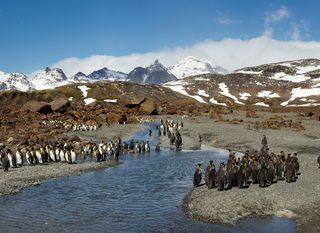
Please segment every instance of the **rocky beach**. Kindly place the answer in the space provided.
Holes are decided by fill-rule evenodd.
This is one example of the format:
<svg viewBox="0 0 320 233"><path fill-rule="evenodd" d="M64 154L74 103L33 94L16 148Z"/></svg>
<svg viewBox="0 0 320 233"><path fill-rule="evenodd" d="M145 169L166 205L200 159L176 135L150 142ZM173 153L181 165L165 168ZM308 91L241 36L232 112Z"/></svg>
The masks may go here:
<svg viewBox="0 0 320 233"><path fill-rule="evenodd" d="M0 169L0 196L3 195L14 194L29 186L39 185L46 180L63 176L79 175L84 172L92 171L100 169L104 169L118 165L120 163L113 160L101 162L87 162L78 164L56 163L51 163L33 166L27 165L20 167L10 169L8 173ZM115 139L117 137L125 138L131 135L138 130L144 127L138 124L118 125L114 125L107 126L105 125L98 130L93 132L91 131L74 133L73 136L77 135L80 137L85 137L88 139L92 139L99 140L99 138L107 140Z"/></svg>
<svg viewBox="0 0 320 233"><path fill-rule="evenodd" d="M202 137L202 144L206 145L240 152L260 150L262 134L266 134L271 152L279 153L282 149L286 153L290 153L297 152L300 164L300 168L301 174L296 182L292 183L287 183L284 181L280 181L265 188L261 188L257 185L251 185L246 189L233 188L229 190L219 192L215 189L209 190L205 185L193 189L185 199L183 205L187 213L190 217L198 220L221 224L234 225L241 219L251 217L259 217L278 216L296 219L296 223L297 232L319 232L320 226L317 220L320 216L319 208L320 198L320 182L318 178L320 172L316 162L317 157L319 153L320 125L319 121L303 119L294 114L276 114L259 112L258 116L261 121L276 117L287 120L298 121L302 123L306 130L299 130L292 128L270 129L252 129L248 126L248 122L252 120L246 116L245 112L235 112L225 116L223 121L216 121L206 117L191 118L171 117L174 121L183 122L184 126L181 131L183 142L183 149L199 149L200 145L198 142L198 132ZM167 138L162 137L162 146L170 147ZM239 120L235 123L229 123L234 118ZM205 169L207 160L205 163L202 169ZM226 159L228 155L226 150Z"/></svg>

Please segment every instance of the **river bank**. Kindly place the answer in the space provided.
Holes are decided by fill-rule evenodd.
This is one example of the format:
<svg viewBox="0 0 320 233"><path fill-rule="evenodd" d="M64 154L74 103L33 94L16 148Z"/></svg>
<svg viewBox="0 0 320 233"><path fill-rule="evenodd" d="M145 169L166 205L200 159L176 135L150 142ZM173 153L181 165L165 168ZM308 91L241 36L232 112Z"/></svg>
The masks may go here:
<svg viewBox="0 0 320 233"><path fill-rule="evenodd" d="M75 164L57 163L52 163L41 165L31 166L27 165L17 168L10 168L8 172L4 172L1 168L0 173L0 196L3 195L13 194L18 192L27 187L41 184L43 182L49 179L65 176L79 175L84 172L92 171L117 166L120 162L112 161L106 161L97 163L95 162ZM136 124L131 124L129 125L112 125L109 127L103 126L96 131L90 131L82 132L80 131L73 134L83 137L95 139L110 140L117 138L115 137L127 138L134 133L142 128L143 126Z"/></svg>
<svg viewBox="0 0 320 233"><path fill-rule="evenodd" d="M223 192L219 192L215 189L210 190L203 186L193 189L191 193L185 198L183 205L188 215L194 219L215 223L220 223L230 225L235 225L238 220L247 217L258 217L277 216L294 218L297 223L297 232L319 232L320 224L315 220L320 218L319 206L320 200L320 172L315 161L319 152L320 122L309 120L302 121L305 127L305 131L298 131L288 128L284 128L276 130L271 129L261 130L253 130L249 129L243 124L232 124L225 122L216 122L211 119L205 117L201 117L194 119L188 118L184 119L173 116L171 119L184 123L181 133L183 141L183 149L191 149L199 147L197 136L199 132L202 136L203 144L225 149L230 149L241 152L248 150L260 150L261 140L263 134L267 135L270 150L279 153L282 149L286 153L290 153L297 152L300 163L300 168L301 174L297 182L293 183L279 182L266 188L260 188L256 185L252 185L247 189L239 189L235 188ZM168 140L166 137L161 137L162 146L169 147ZM237 113L237 117L245 121L247 120L244 114ZM286 118L293 119L296 116L287 114ZM270 117L271 114L265 114L260 117ZM235 116L227 116L231 118ZM205 169L206 163L203 168Z"/></svg>

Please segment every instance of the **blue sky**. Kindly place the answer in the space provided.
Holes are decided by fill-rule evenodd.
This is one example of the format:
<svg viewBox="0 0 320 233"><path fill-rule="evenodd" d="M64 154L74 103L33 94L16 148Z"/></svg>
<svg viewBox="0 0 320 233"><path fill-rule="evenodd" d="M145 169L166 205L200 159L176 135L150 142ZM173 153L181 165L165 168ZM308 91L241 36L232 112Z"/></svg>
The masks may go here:
<svg viewBox="0 0 320 233"><path fill-rule="evenodd" d="M0 0L0 70L8 72L19 72L30 73L35 70L58 63L63 59L72 57L81 59L96 55L109 55L115 57L164 51L177 48L187 48L206 41L220 41L230 38L244 40L248 40L261 37L263 35L278 41L320 41L320 23L318 10L320 6L319 1L225 1L203 0L164 0L160 1L144 0L117 0L111 1L95 0Z"/></svg>

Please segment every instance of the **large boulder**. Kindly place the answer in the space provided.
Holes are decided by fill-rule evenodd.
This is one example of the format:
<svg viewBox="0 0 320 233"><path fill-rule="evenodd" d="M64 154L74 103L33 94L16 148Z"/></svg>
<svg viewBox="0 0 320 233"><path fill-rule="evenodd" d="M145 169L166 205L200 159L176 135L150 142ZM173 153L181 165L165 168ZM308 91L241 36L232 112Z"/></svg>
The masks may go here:
<svg viewBox="0 0 320 233"><path fill-rule="evenodd" d="M51 102L50 103L51 107L54 112L63 113L65 113L70 106L71 106L71 102L69 100L65 99L58 99L56 100L55 100Z"/></svg>
<svg viewBox="0 0 320 233"><path fill-rule="evenodd" d="M53 111L50 104L46 102L36 101L28 101L27 103L23 105L22 109L24 110L28 110L34 112L38 112L44 114L48 114L53 112Z"/></svg>
<svg viewBox="0 0 320 233"><path fill-rule="evenodd" d="M123 124L127 122L127 117L126 115L114 112L109 112L107 113L107 117L106 121L109 123L114 123Z"/></svg>
<svg viewBox="0 0 320 233"><path fill-rule="evenodd" d="M148 99L143 103L142 103L139 109L139 110L148 115L158 115L158 110L156 105L155 102L149 99Z"/></svg>

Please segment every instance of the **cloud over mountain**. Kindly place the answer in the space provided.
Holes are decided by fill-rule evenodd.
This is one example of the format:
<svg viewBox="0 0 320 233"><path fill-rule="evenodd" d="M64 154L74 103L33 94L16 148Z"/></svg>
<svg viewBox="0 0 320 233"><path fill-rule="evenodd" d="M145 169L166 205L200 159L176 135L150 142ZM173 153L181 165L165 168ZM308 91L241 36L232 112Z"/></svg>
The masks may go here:
<svg viewBox="0 0 320 233"><path fill-rule="evenodd" d="M212 40L208 40L200 42L188 47L180 47L165 49L161 51L153 52L132 54L125 56L93 55L83 58L79 58L73 57L64 59L50 66L53 67L58 67L64 70L67 76L71 76L80 71L87 74L102 67L107 67L113 70L118 70L124 72L128 72L138 66L146 67L156 59L161 60L164 66L168 67L173 65L187 56L193 56L206 59L220 66L224 67L230 71L244 67L280 61L308 58L318 58L320 53L320 42L316 41L301 41L297 40L283 41L277 40L265 35L250 39L226 39L218 41Z"/></svg>

